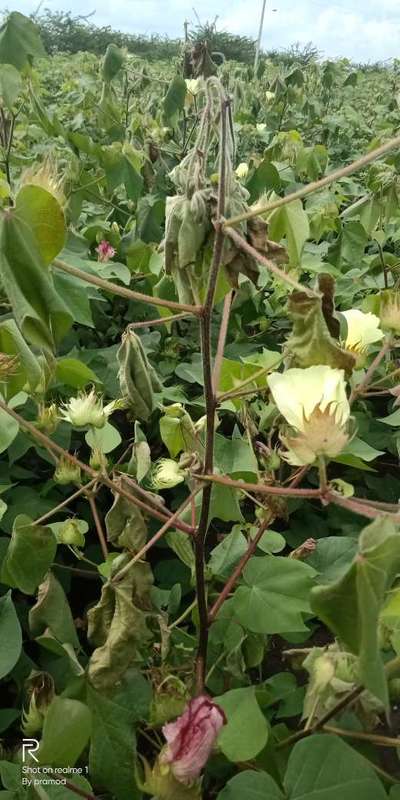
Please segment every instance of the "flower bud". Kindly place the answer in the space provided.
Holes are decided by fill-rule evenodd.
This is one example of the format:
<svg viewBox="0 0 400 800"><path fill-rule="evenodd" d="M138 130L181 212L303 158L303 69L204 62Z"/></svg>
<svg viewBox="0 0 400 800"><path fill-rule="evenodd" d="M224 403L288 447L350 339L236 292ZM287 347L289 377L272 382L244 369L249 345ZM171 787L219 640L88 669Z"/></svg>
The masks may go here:
<svg viewBox="0 0 400 800"><path fill-rule="evenodd" d="M160 685L154 693L150 713L150 724L155 727L158 727L182 714L188 702L188 696L187 689L184 683L176 676L170 675Z"/></svg>
<svg viewBox="0 0 400 800"><path fill-rule="evenodd" d="M379 298L379 314L382 327L393 331L396 333L400 333L400 290L389 289L381 292Z"/></svg>
<svg viewBox="0 0 400 800"><path fill-rule="evenodd" d="M167 742L160 754L158 762L162 765L169 765L172 773L177 780L184 784L190 784L199 777L210 756L220 730L226 722L224 711L206 695L202 695L190 701L183 714L173 722L165 725L162 730Z"/></svg>
<svg viewBox="0 0 400 800"><path fill-rule="evenodd" d="M241 162L238 166L235 171L236 176L240 179L243 179L247 177L249 170L248 164L245 162Z"/></svg>
<svg viewBox="0 0 400 800"><path fill-rule="evenodd" d="M33 672L30 677L28 683L28 688L30 697L28 709L23 709L22 722L22 729L25 736L31 736L42 730L44 720L49 706L53 699L55 694L54 683L52 676L46 672Z"/></svg>
<svg viewBox="0 0 400 800"><path fill-rule="evenodd" d="M116 252L114 248L107 240L102 240L96 249L98 256L98 262L102 263L106 263L115 256Z"/></svg>
<svg viewBox="0 0 400 800"><path fill-rule="evenodd" d="M63 456L59 460L53 476L53 480L60 485L67 485L71 483L79 484L81 481L81 472L79 466Z"/></svg>
<svg viewBox="0 0 400 800"><path fill-rule="evenodd" d="M104 453L103 453L101 449L97 448L93 448L90 455L89 464L94 470L99 471L106 471L108 467L108 460Z"/></svg>
<svg viewBox="0 0 400 800"><path fill-rule="evenodd" d="M11 356L4 353L0 353L0 380L2 381L12 375L17 374L19 367L19 356Z"/></svg>
<svg viewBox="0 0 400 800"><path fill-rule="evenodd" d="M43 431L48 434L52 434L56 429L58 425L59 419L58 409L55 403L53 403L48 406L41 405L39 409L38 416L36 421L36 425L38 429Z"/></svg>
<svg viewBox="0 0 400 800"><path fill-rule="evenodd" d="M85 536L81 531L78 524L73 518L65 521L58 531L57 538L59 543L79 547L83 547L85 544Z"/></svg>

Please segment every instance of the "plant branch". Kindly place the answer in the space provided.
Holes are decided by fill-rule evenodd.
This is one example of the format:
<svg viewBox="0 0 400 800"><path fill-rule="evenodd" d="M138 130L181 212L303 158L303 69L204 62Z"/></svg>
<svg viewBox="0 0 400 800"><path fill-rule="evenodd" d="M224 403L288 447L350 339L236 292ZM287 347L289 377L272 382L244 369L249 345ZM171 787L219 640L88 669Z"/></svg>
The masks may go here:
<svg viewBox="0 0 400 800"><path fill-rule="evenodd" d="M380 350L372 362L361 381L352 391L349 400L351 406L358 396L363 393L371 381L372 377L382 360L393 345L392 337L387 337L384 342Z"/></svg>
<svg viewBox="0 0 400 800"><path fill-rule="evenodd" d="M106 485L111 491L120 495L150 515L164 522L167 514L150 506L118 485L108 477L105 473L96 471L60 446L41 431L8 406L4 401L0 399L0 408L5 411L18 422L20 426L26 430L39 442L46 448L63 457L79 468L93 479ZM193 528L182 522L177 522L176 527L184 532L191 534L193 533Z"/></svg>
<svg viewBox="0 0 400 800"><path fill-rule="evenodd" d="M227 146L227 111L230 101L221 97L219 179L217 213L217 220L215 224L215 239L206 295L200 322L200 329L207 425L204 464L204 471L209 474L213 469L215 426L215 416L217 404L213 383L211 344L211 321L218 275L221 264L224 244L224 235L222 227L222 219L225 207ZM195 675L195 694L201 694L204 688L206 668L208 637L208 614L205 579L204 558L205 542L208 530L212 485L208 484L203 490L199 524L195 540L195 559L196 591L199 619L199 633Z"/></svg>
<svg viewBox="0 0 400 800"><path fill-rule="evenodd" d="M135 329L141 328L150 327L163 324L164 325L186 318L192 315L187 312L183 312L177 314L166 317L159 317L154 319L131 323L128 326L128 328Z"/></svg>
<svg viewBox="0 0 400 800"><path fill-rule="evenodd" d="M400 136L397 136L348 165L332 172L328 175L307 185L300 189L285 196L272 201L266 205L242 214L240 214L225 220L224 225L225 230L241 222L264 214L289 203L302 198L329 185L335 181L341 178L354 173L370 163L400 146Z"/></svg>
<svg viewBox="0 0 400 800"><path fill-rule="evenodd" d="M387 516L396 522L400 522L400 508L398 513L390 513L389 511L371 506L364 502L359 503L358 498L347 498L329 489L328 489L324 495L325 500L339 506L347 509L352 512L371 519L374 519L378 517Z"/></svg>
<svg viewBox="0 0 400 800"><path fill-rule="evenodd" d="M44 523L48 519L62 509L67 506L80 496L89 490L94 486L97 481L97 478L91 480L87 485L82 486L75 492L63 501L40 517L35 520L33 524L39 525Z"/></svg>
<svg viewBox="0 0 400 800"><path fill-rule="evenodd" d="M129 299L143 302L147 304L170 309L195 315L201 315L201 306L182 304L177 302L159 298L149 295L134 291L126 287L113 283L98 276L93 275L72 266L60 259L56 258L53 263L55 267L87 283L92 284L106 291Z"/></svg>
<svg viewBox="0 0 400 800"><path fill-rule="evenodd" d="M220 329L216 355L214 363L213 376L213 390L214 396L217 394L225 346L226 339L228 328L231 309L234 294L234 290L230 290L225 296L224 301L223 310Z"/></svg>
<svg viewBox="0 0 400 800"><path fill-rule="evenodd" d="M323 730L345 737L347 737L364 741L369 741L379 746L400 748L400 738L390 737L378 734L358 731L347 730L335 726L325 725Z"/></svg>
<svg viewBox="0 0 400 800"><path fill-rule="evenodd" d="M297 281L288 274L279 268L269 259L268 259L252 246L234 229L224 227L224 233L235 242L238 247L246 253L265 266L276 278L292 287L298 291L305 293L312 297L319 297L320 295L305 285L302 284ZM254 216L253 212L250 216Z"/></svg>
<svg viewBox="0 0 400 800"><path fill-rule="evenodd" d="M321 489L302 489L290 487L271 486L258 483L254 484L232 479L226 476L211 474L203 474L196 476L199 480L216 483L222 485L232 488L258 494L275 495L279 496L298 497L318 499L322 497Z"/></svg>
<svg viewBox="0 0 400 800"><path fill-rule="evenodd" d="M250 540L246 551L241 558L227 581L224 587L211 608L208 617L208 624L211 625L218 613L221 607L231 592L242 573L244 568L251 557L255 552L262 536L267 529L272 519L272 515L268 517L268 519L263 521L259 528L255 537Z"/></svg>
<svg viewBox="0 0 400 800"><path fill-rule="evenodd" d="M98 537L104 560L106 560L108 555L108 549L106 539L101 521L99 516L95 498L90 491L87 496L95 524L96 530Z"/></svg>
<svg viewBox="0 0 400 800"><path fill-rule="evenodd" d="M249 377L243 381L235 388L218 395L218 403L224 402L226 400L241 396L243 389L250 384L255 381L267 374L271 370L271 366L262 368ZM249 391L249 393L256 393L260 391L265 391L269 388L266 382L265 386L259 387L254 387L254 389Z"/></svg>
<svg viewBox="0 0 400 800"><path fill-rule="evenodd" d="M200 486L189 495L177 510L151 538L147 542L118 573L115 574L111 580L111 583L118 583L138 560L139 561L154 544L175 524L175 526L180 515L191 502L192 498L201 490Z"/></svg>

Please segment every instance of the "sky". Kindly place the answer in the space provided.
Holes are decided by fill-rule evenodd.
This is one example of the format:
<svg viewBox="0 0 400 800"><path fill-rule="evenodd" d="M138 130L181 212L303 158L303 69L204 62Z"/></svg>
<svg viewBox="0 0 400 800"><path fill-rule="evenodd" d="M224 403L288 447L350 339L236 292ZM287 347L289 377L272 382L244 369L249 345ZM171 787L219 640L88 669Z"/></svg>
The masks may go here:
<svg viewBox="0 0 400 800"><path fill-rule="evenodd" d="M311 0L267 0L262 46L266 49L278 49L285 48L297 42L304 44L312 42L325 58L344 57L364 62L384 61L391 58L400 58L400 0ZM145 34L158 33L176 37L181 36L184 19L195 22L194 5L202 22L213 19L218 14L218 28L256 38L258 29L262 0L85 0L84 4L79 0L44 0L43 6L53 10L71 11L75 15L96 11L90 20L98 25L108 25L127 32ZM7 7L27 14L36 11L39 0L8 0Z"/></svg>

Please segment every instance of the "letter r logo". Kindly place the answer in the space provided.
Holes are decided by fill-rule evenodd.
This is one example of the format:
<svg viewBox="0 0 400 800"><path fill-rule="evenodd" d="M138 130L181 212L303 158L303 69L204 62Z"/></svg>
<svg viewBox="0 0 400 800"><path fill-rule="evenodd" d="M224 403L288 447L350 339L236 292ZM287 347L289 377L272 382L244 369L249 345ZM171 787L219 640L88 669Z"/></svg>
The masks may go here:
<svg viewBox="0 0 400 800"><path fill-rule="evenodd" d="M22 739L22 759L25 764L27 754L30 755L38 764L38 760L34 754L39 748L39 741L35 739L27 739Z"/></svg>

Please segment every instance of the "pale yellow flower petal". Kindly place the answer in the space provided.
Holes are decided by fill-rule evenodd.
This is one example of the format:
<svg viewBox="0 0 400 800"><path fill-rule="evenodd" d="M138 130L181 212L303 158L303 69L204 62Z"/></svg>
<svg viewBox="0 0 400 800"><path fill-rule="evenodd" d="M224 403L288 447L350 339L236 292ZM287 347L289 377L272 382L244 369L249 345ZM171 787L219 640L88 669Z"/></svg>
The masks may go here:
<svg viewBox="0 0 400 800"><path fill-rule="evenodd" d="M347 325L347 335L345 340L342 344L346 349L358 353L364 353L367 349L369 345L379 341L385 336L380 327L380 319L374 314L369 312L365 313L358 309L351 309L347 311L341 312L345 318Z"/></svg>

